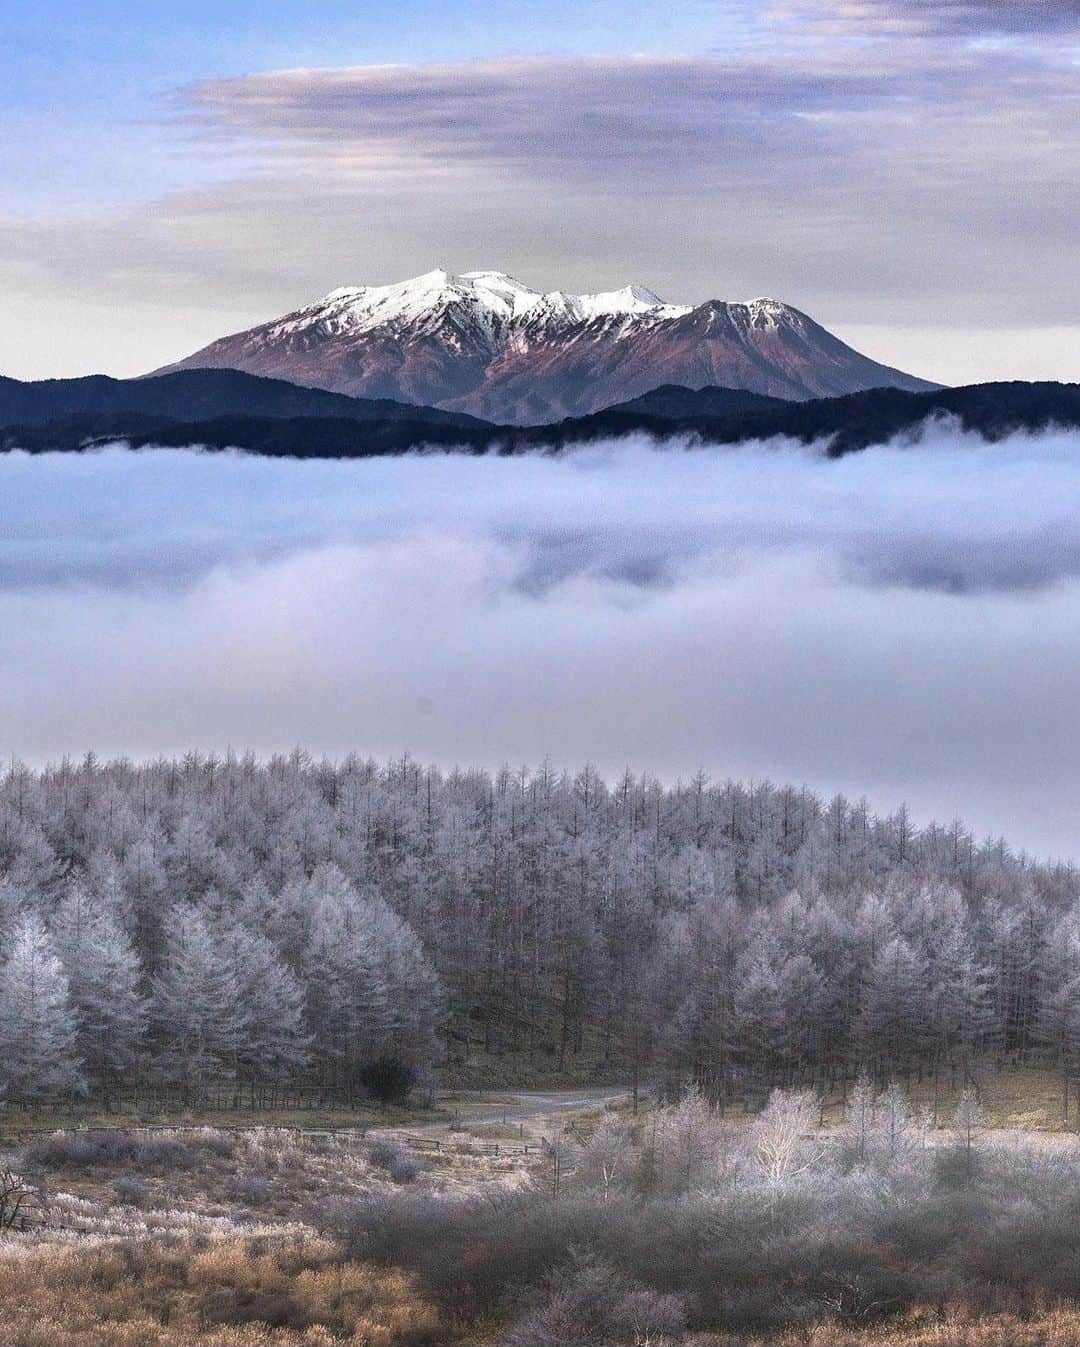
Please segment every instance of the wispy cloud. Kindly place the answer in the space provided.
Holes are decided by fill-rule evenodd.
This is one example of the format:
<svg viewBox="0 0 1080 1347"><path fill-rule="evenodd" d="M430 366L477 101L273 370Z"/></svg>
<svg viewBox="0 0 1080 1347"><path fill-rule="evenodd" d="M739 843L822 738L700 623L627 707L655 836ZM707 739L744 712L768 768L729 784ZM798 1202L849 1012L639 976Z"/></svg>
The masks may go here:
<svg viewBox="0 0 1080 1347"><path fill-rule="evenodd" d="M826 33L889 36L918 35L978 37L1004 33L1026 35L1080 31L1080 4L1075 0L777 0L770 10L772 18L809 24Z"/></svg>

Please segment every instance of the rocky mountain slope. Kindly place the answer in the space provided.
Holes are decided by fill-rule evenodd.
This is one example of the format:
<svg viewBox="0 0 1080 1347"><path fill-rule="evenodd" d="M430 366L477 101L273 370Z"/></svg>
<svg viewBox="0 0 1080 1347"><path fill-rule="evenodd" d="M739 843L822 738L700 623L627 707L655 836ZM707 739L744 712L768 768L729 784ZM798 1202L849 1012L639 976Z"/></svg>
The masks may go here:
<svg viewBox="0 0 1080 1347"><path fill-rule="evenodd" d="M304 309L215 342L169 368L231 368L366 398L388 398L464 412L498 423L536 424L589 413L640 396L661 384L726 387L791 400L834 396L885 385L918 392L934 386L862 356L798 310L771 298L735 303L713 300L696 306L667 304L642 286L588 295L538 292L499 272L485 271L454 275L438 270L399 284L339 289Z"/></svg>

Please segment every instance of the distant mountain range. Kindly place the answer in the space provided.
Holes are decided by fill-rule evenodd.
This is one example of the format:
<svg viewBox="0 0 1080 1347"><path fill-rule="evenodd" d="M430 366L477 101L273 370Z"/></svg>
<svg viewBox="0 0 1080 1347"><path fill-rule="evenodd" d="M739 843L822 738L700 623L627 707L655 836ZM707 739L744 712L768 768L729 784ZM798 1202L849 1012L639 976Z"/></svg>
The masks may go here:
<svg viewBox="0 0 1080 1347"><path fill-rule="evenodd" d="M274 456L363 458L433 448L512 453L561 449L569 445L636 434L660 440L682 437L699 444L731 444L783 436L806 443L822 440L834 456L914 433L930 418L948 416L991 442L1017 430L1080 429L1080 384L996 383L918 393L884 387L836 398L790 401L715 386L698 390L670 385L591 415L540 426L499 426L456 413L386 401L351 399L231 371L205 370L123 381L94 378L26 384L0 378L0 448L73 450L117 439L134 445L231 447Z"/></svg>
<svg viewBox="0 0 1080 1347"><path fill-rule="evenodd" d="M694 306L663 303L651 290L636 286L599 294L540 293L501 272L484 271L453 275L439 269L396 285L340 288L306 308L214 342L168 369L229 368L358 397L391 399L465 413L500 423L532 425L595 412L613 403L634 399L665 382L697 389L714 385L786 399L812 399L885 386L924 392L937 386L880 364L855 351L798 310L771 298L735 303L713 300Z"/></svg>

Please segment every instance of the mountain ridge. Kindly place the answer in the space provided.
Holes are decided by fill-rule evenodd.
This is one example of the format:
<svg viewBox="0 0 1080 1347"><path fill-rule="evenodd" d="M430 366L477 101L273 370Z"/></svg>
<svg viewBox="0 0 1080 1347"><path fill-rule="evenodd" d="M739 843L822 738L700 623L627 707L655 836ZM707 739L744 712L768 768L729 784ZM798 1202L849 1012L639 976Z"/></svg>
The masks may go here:
<svg viewBox="0 0 1080 1347"><path fill-rule="evenodd" d="M534 290L500 271L453 273L439 270L386 286L345 286L289 314L221 338L157 373L196 368L234 368L354 396L388 398L465 413L495 422L529 425L589 414L645 393L659 384L719 385L794 401L885 386L925 392L937 386L874 361L845 344L803 312L770 297L738 302L710 300L698 305L668 304L643 285L590 294Z"/></svg>

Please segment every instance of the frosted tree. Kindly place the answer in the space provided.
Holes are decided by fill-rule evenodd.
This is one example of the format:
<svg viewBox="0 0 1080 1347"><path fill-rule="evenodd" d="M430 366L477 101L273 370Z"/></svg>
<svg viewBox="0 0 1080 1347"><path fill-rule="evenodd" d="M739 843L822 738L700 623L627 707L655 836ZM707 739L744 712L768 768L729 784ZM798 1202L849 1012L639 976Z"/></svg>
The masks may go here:
<svg viewBox="0 0 1080 1347"><path fill-rule="evenodd" d="M910 1153L920 1145L922 1140L920 1128L913 1114L906 1094L900 1085L894 1082L878 1097L876 1112L876 1131L880 1147L888 1164L894 1165L907 1159Z"/></svg>
<svg viewBox="0 0 1080 1347"><path fill-rule="evenodd" d="M906 811L876 818L864 803L763 782L693 780L668 786L627 772L610 788L592 770L437 771L408 759L317 762L298 752L268 760L198 755L146 763L63 762L38 773L17 767L0 776L0 963L12 953L16 929L31 915L55 931L82 920L68 902L75 886L85 890L91 940L98 911L112 911L137 957L140 990L158 989L145 1063L161 1079L183 1080L177 1045L198 1038L165 1013L165 991L183 975L174 958L176 916L194 907L220 938L235 925L267 942L266 994L256 1006L256 986L237 990L240 1008L262 1027L204 1037L205 1073L256 1081L315 1070L329 1091L351 1092L374 1061L397 1060L422 1075L441 1059L444 1033L455 1058L480 1041L487 1051L569 1064L574 1053L600 1057L627 1078L696 1081L716 1101L812 1081L822 1093L845 1093L861 1065L880 1083L926 1069L962 1084L989 1061L1037 1062L1060 1070L1064 1097L1080 1075L1080 995L1075 870L1019 857L997 841L979 845L961 825L917 827ZM273 1045L272 1004L281 1004L281 1041L294 1042L296 991L304 993L304 1032L312 1036L312 1063L289 1065ZM74 990L87 956L81 938L61 953Z"/></svg>
<svg viewBox="0 0 1080 1347"><path fill-rule="evenodd" d="M606 1113L598 1122L591 1135L578 1151L574 1173L576 1183L600 1191L605 1202L613 1192L628 1185L632 1177L632 1167L634 1159L633 1131L628 1122Z"/></svg>
<svg viewBox="0 0 1080 1347"><path fill-rule="evenodd" d="M73 884L54 917L53 926L57 946L69 983L71 1004L77 1026L77 1048L87 1076L99 1094L105 1111L112 1111L124 1077L138 1062L146 1030L146 1005L140 993L141 968L129 938L114 910L90 898L82 884Z"/></svg>
<svg viewBox="0 0 1080 1347"><path fill-rule="evenodd" d="M135 916L130 894L126 886L124 869L111 850L107 848L97 847L90 856L86 869L85 881L98 909L110 912L130 936L135 936Z"/></svg>
<svg viewBox="0 0 1080 1347"><path fill-rule="evenodd" d="M41 920L29 914L14 930L10 955L0 972L0 1091L9 1098L31 1101L84 1090L85 1083L77 1061L77 1025L70 1005L68 979Z"/></svg>
<svg viewBox="0 0 1080 1347"><path fill-rule="evenodd" d="M775 1080L781 1058L781 1044L786 1031L784 1020L784 998L780 978L770 959L769 940L761 935L746 951L736 968L734 1005L735 1037L739 1054L748 1070L755 1076L761 1075L767 1084Z"/></svg>
<svg viewBox="0 0 1080 1347"><path fill-rule="evenodd" d="M925 1047L926 1027L926 968L902 936L895 935L884 944L868 971L859 1020L859 1036L865 1062L881 1072L887 1066L900 1070L909 1070L918 1062Z"/></svg>
<svg viewBox="0 0 1080 1347"><path fill-rule="evenodd" d="M27 894L10 878L4 875L0 880L0 951L9 949L13 941L15 932L28 905Z"/></svg>
<svg viewBox="0 0 1080 1347"><path fill-rule="evenodd" d="M137 946L141 952L147 977L154 975L164 955L164 920L167 909L165 872L159 855L165 847L164 839L156 829L144 827L142 834L130 848L121 864L121 880L127 900L127 908Z"/></svg>
<svg viewBox="0 0 1080 1347"><path fill-rule="evenodd" d="M690 1086L677 1103L658 1110L645 1134L651 1149L652 1181L655 1186L669 1192L686 1192L712 1185L720 1174L730 1149L730 1134L724 1127L719 1115L696 1087Z"/></svg>
<svg viewBox="0 0 1080 1347"><path fill-rule="evenodd" d="M1039 1026L1039 1039L1049 1050L1053 1061L1062 1075L1062 1114L1065 1125L1069 1123L1070 1082L1080 1074L1080 911L1074 906L1059 921L1052 933L1040 971L1039 998L1040 1003Z"/></svg>
<svg viewBox="0 0 1080 1347"><path fill-rule="evenodd" d="M758 1167L770 1184L778 1185L795 1176L813 1169L824 1157L824 1148L816 1134L821 1106L820 1098L812 1092L774 1090L764 1111L754 1121L751 1128L751 1144Z"/></svg>
<svg viewBox="0 0 1080 1347"><path fill-rule="evenodd" d="M165 924L166 963L153 981L149 1015L156 1040L158 1069L165 1079L179 1083L186 1101L196 1103L207 1079L234 1073L248 1023L234 966L219 938L196 910L183 906L172 911Z"/></svg>
<svg viewBox="0 0 1080 1347"><path fill-rule="evenodd" d="M360 1084L360 1071L382 1055L387 1045L389 1024L387 981L373 934L372 914L354 888L335 866L326 866L317 871L310 884L310 934L304 969L308 990L308 1023L326 1083L352 1091Z"/></svg>
<svg viewBox="0 0 1080 1347"><path fill-rule="evenodd" d="M937 1108L937 1074L942 1067L969 1073L972 1059L993 1035L993 1016L990 969L977 960L970 936L964 928L963 910L950 901L943 930L936 934L929 950L927 1014L929 1042L935 1076L935 1115ZM946 899L956 899L951 893Z"/></svg>
<svg viewBox="0 0 1080 1347"><path fill-rule="evenodd" d="M970 1088L963 1091L956 1108L953 1120L953 1130L969 1166L972 1162L974 1148L977 1139L987 1125L986 1115L980 1104L974 1091Z"/></svg>
<svg viewBox="0 0 1080 1347"><path fill-rule="evenodd" d="M861 1074L852 1089L847 1101L842 1138L844 1148L856 1164L865 1165L870 1159L873 1139L878 1125L878 1095L869 1076Z"/></svg>
<svg viewBox="0 0 1080 1347"><path fill-rule="evenodd" d="M260 1081L277 1083L307 1066L310 1060L311 1040L304 1023L305 1007L303 990L292 972L279 960L267 939L238 925L232 925L221 932L219 948L230 969L244 1017L242 1033L236 1056L239 1071L247 1081L253 1108L257 1086Z"/></svg>
<svg viewBox="0 0 1080 1347"><path fill-rule="evenodd" d="M422 1081L440 1056L446 1005L444 989L418 938L408 925L379 900L368 898L368 935L386 992L384 1056L395 1056Z"/></svg>

